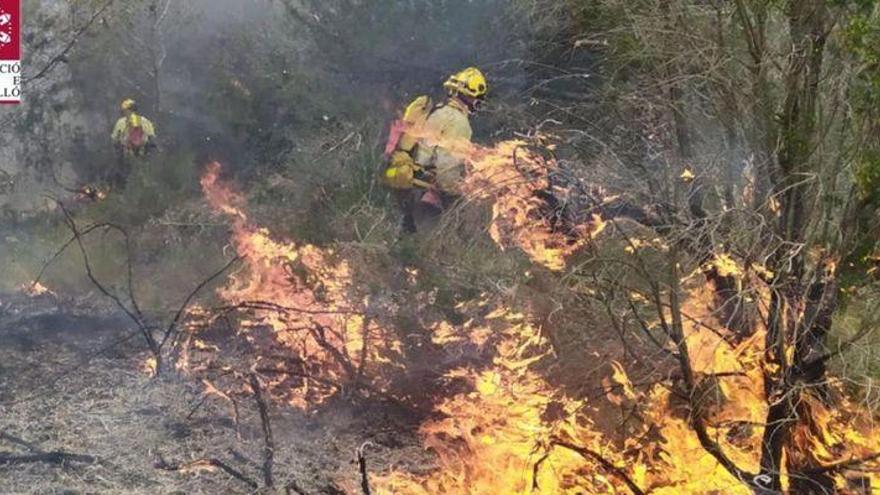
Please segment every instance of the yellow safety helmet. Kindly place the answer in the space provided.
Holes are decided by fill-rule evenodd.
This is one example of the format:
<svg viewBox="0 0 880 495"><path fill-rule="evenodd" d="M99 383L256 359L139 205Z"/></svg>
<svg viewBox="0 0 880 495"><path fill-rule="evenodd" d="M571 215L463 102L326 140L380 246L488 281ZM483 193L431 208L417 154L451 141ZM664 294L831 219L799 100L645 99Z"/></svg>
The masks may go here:
<svg viewBox="0 0 880 495"><path fill-rule="evenodd" d="M134 99L129 98L122 100L120 107L122 111L132 110L136 107L136 103Z"/></svg>
<svg viewBox="0 0 880 495"><path fill-rule="evenodd" d="M448 91L450 95L459 94L472 98L477 99L485 97L488 91L488 85L484 74L478 69L474 67L469 67L449 77L443 86Z"/></svg>

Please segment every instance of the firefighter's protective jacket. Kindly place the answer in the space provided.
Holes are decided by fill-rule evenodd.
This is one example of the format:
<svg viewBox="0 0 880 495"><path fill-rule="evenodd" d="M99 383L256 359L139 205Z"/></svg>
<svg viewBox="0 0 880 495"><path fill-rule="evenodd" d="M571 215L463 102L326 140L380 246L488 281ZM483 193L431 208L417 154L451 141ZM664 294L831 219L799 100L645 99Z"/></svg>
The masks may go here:
<svg viewBox="0 0 880 495"><path fill-rule="evenodd" d="M436 174L436 185L443 191L455 194L460 193L460 185L464 176L464 164L463 155L469 149L472 136L472 129L469 122L469 112L466 106L457 100L451 98L447 103L439 107L429 114L420 134L413 158L417 164L426 169L431 170Z"/></svg>
<svg viewBox="0 0 880 495"><path fill-rule="evenodd" d="M146 147L154 142L156 136L153 123L145 117L134 114L128 116L124 116L118 119L112 131L111 136L113 143L124 149L126 153L133 154L139 154L143 152ZM134 145L130 139L134 127L139 127L143 134L143 142L138 145Z"/></svg>

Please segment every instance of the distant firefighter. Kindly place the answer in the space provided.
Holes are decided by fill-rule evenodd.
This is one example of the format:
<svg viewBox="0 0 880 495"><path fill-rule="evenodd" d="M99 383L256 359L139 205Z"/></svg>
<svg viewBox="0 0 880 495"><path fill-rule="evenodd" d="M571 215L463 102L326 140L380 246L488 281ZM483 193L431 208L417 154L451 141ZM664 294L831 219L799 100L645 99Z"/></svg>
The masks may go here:
<svg viewBox="0 0 880 495"><path fill-rule="evenodd" d="M386 149L388 163L384 175L385 181L394 191L403 214L403 229L407 234L416 232L415 213L417 208L424 205L437 212L448 206L461 194L460 186L464 176L464 163L461 153L470 145L472 134L469 117L482 103L488 91L487 79L479 69L471 67L450 76L443 85L448 97L443 103L434 105L428 96L420 96L407 106L402 119L393 125Z"/></svg>
<svg viewBox="0 0 880 495"><path fill-rule="evenodd" d="M114 144L123 152L132 156L143 156L155 148L156 135L153 122L137 113L137 105L134 99L125 99L120 106L122 115L117 121L113 129L111 137Z"/></svg>
<svg viewBox="0 0 880 495"><path fill-rule="evenodd" d="M123 187L130 171L132 158L145 156L156 149L156 135L154 126L152 122L138 113L138 108L135 100L129 98L122 101L120 107L122 115L117 121L112 131L111 139L117 151L119 162L111 177L111 184L116 187Z"/></svg>

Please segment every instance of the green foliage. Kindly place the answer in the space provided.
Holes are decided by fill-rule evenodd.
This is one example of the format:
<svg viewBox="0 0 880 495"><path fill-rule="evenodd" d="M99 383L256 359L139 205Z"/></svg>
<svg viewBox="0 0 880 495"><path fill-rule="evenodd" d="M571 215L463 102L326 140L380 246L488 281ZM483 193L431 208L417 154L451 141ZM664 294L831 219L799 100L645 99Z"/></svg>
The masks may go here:
<svg viewBox="0 0 880 495"><path fill-rule="evenodd" d="M880 150L867 150L862 154L856 169L856 183L861 198L865 203L873 205L880 205Z"/></svg>
<svg viewBox="0 0 880 495"><path fill-rule="evenodd" d="M833 366L842 372L846 376L868 377L870 379L880 379L880 334L877 330L880 319L877 308L880 307L880 294L876 286L859 289L849 300L849 304L844 307L835 318L829 345L829 349L837 349L841 344L850 340L857 335L864 335L857 345L833 361ZM871 397L872 407L880 407L880 401ZM857 393L861 393L865 391L853 390Z"/></svg>
<svg viewBox="0 0 880 495"><path fill-rule="evenodd" d="M853 97L858 109L863 112L870 112L875 123L880 125L880 117L877 113L877 109L880 104L880 19L877 15L865 14L858 14L851 17L843 32L844 45L848 50L857 63L856 77L853 83Z"/></svg>

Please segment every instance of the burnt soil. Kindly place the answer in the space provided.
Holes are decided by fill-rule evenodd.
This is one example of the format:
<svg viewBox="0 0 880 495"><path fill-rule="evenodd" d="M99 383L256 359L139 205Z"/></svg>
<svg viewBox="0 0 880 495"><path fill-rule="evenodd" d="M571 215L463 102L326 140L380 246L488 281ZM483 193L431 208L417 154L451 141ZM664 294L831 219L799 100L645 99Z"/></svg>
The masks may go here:
<svg viewBox="0 0 880 495"><path fill-rule="evenodd" d="M126 317L114 311L48 295L30 297L18 294L0 294L0 459L58 452L87 456L93 459L69 458L46 462L0 463L0 494L173 493L183 494L264 493L217 469L190 469L185 472L160 469L201 459L218 459L263 487L263 437L257 407L251 402L238 404L238 416L229 402L204 392L206 387L190 378L175 376L152 378L144 370L145 346ZM414 432L414 418L385 404L356 404L339 399L319 412L305 413L283 405L270 405L270 417L276 445L274 476L278 494L295 485L303 494L351 493L359 483L354 450L365 441L373 443L369 457L371 470L380 471L393 467L413 472L432 469L432 462L419 445Z"/></svg>

